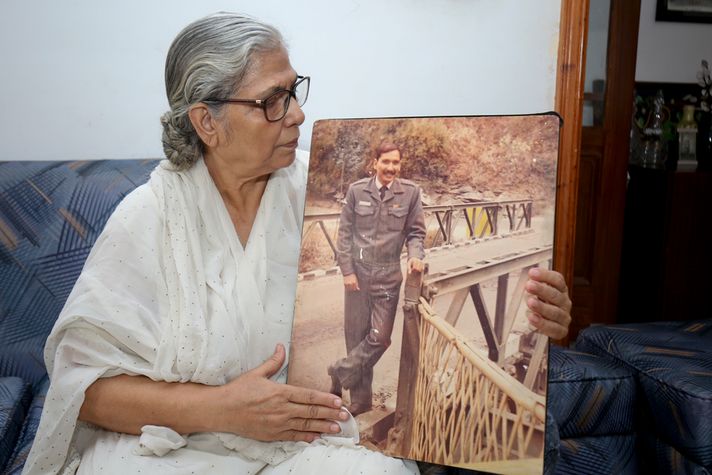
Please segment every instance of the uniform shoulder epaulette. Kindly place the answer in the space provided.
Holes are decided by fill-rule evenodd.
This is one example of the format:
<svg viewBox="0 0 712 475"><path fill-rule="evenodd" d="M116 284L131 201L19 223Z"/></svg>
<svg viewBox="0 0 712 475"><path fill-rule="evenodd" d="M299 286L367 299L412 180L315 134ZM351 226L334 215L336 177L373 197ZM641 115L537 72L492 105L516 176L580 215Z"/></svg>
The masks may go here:
<svg viewBox="0 0 712 475"><path fill-rule="evenodd" d="M371 177L366 177L356 181L351 184L352 186L355 185L367 184L370 181Z"/></svg>
<svg viewBox="0 0 712 475"><path fill-rule="evenodd" d="M401 184L405 186L417 187L420 186L416 183L412 181L405 179L400 179Z"/></svg>

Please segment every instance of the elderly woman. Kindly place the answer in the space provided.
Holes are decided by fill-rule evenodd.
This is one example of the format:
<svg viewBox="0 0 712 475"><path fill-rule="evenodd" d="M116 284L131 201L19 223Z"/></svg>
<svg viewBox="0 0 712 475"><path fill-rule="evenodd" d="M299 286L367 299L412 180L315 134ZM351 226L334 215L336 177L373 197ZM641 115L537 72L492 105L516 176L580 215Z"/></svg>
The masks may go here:
<svg viewBox="0 0 712 475"><path fill-rule="evenodd" d="M272 27L238 14L216 14L192 23L177 36L168 52L165 80L171 110L162 117L166 158L153 172L148 183L137 188L117 208L97 242L46 344L46 362L52 380L38 434L24 471L30 474L67 473L91 474L128 473L418 473L415 464L371 452L338 435L340 422L350 418L338 396L284 384L285 345L290 337L306 176L306 158L296 150L310 80L293 70L281 35ZM555 272L541 271L528 284L532 322L546 334L557 337L567 334L570 304L562 277Z"/></svg>

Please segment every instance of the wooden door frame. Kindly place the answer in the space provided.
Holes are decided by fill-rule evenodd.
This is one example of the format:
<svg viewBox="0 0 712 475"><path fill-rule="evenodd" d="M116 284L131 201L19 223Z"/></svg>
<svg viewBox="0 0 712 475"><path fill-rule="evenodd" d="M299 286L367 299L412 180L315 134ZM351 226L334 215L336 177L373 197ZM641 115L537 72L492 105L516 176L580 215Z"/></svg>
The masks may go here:
<svg viewBox="0 0 712 475"><path fill-rule="evenodd" d="M577 198L582 121L589 8L589 0L561 0L561 7L558 58L555 100L555 109L563 119L559 145L559 157L557 179L557 195L554 246L554 262L553 267L563 274L568 284L570 294L573 285ZM567 338L558 342L562 344L569 343Z"/></svg>
<svg viewBox="0 0 712 475"><path fill-rule="evenodd" d="M602 156L600 174L595 197L596 203L581 203L592 207L594 220L589 275L574 288L574 269L577 197L582 146L582 113L589 1L562 0L556 100L556 109L564 119L560 145L559 174L557 178L557 215L554 258L555 268L563 273L569 286L569 293L579 304L570 330L569 337L575 338L577 331L593 323L612 323L616 322L623 225L623 205L625 194L633 88L635 79L635 64L641 0L611 0L606 76L604 126L588 130L587 138L598 137ZM606 206L604 202L616 203L620 206ZM567 338L560 343L569 343Z"/></svg>
<svg viewBox="0 0 712 475"><path fill-rule="evenodd" d="M618 202L620 206L598 206L596 210L594 257L592 276L593 317L596 323L615 323L617 319L619 284L623 234L626 175L628 166L636 64L638 31L639 27L641 0L611 0L611 9L607 55L606 85L603 130L603 161L601 171L602 180L598 199L609 203Z"/></svg>

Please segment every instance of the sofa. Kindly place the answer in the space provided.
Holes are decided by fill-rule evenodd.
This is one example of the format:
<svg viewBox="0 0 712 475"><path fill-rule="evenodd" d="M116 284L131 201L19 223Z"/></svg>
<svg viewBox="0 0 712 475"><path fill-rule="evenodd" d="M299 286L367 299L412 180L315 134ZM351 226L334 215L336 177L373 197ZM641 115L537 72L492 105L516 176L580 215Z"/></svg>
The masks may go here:
<svg viewBox="0 0 712 475"><path fill-rule="evenodd" d="M567 474L684 473L712 473L712 320L693 322L603 326L584 329L572 348L550 347L546 472ZM20 474L35 435L48 385L43 353L44 343L94 243L115 206L134 188L145 181L158 160L104 160L64 162L0 162L0 474Z"/></svg>
<svg viewBox="0 0 712 475"><path fill-rule="evenodd" d="M43 353L44 343L80 272L91 248L112 211L125 195L147 179L158 160L105 160L99 161L49 162L0 162L0 474L20 474L37 429L48 384Z"/></svg>
<svg viewBox="0 0 712 475"><path fill-rule="evenodd" d="M590 326L580 333L571 350L552 346L550 353L548 408L559 426L560 442L556 473L569 474L593 473L712 474L712 319L703 320Z"/></svg>
<svg viewBox="0 0 712 475"><path fill-rule="evenodd" d="M636 437L634 418L636 391L636 383L632 372L598 355L550 345L549 374L547 401L547 411L556 421L558 429L559 447L555 473L566 474L584 474L598 473L633 474L638 473L638 462L635 449ZM553 436L547 432L547 437Z"/></svg>

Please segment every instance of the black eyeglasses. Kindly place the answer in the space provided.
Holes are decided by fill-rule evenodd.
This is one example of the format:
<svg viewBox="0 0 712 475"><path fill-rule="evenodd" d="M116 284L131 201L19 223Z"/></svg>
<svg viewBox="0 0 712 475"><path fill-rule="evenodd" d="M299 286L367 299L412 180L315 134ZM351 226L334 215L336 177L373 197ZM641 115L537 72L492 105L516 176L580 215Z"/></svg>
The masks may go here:
<svg viewBox="0 0 712 475"><path fill-rule="evenodd" d="M291 89L281 89L276 91L264 99L207 99L201 102L212 103L233 103L244 104L262 108L267 121L272 122L280 121L286 114L289 108L291 97L295 99L300 107L304 105L308 97L310 82L310 76L297 76L297 79Z"/></svg>

